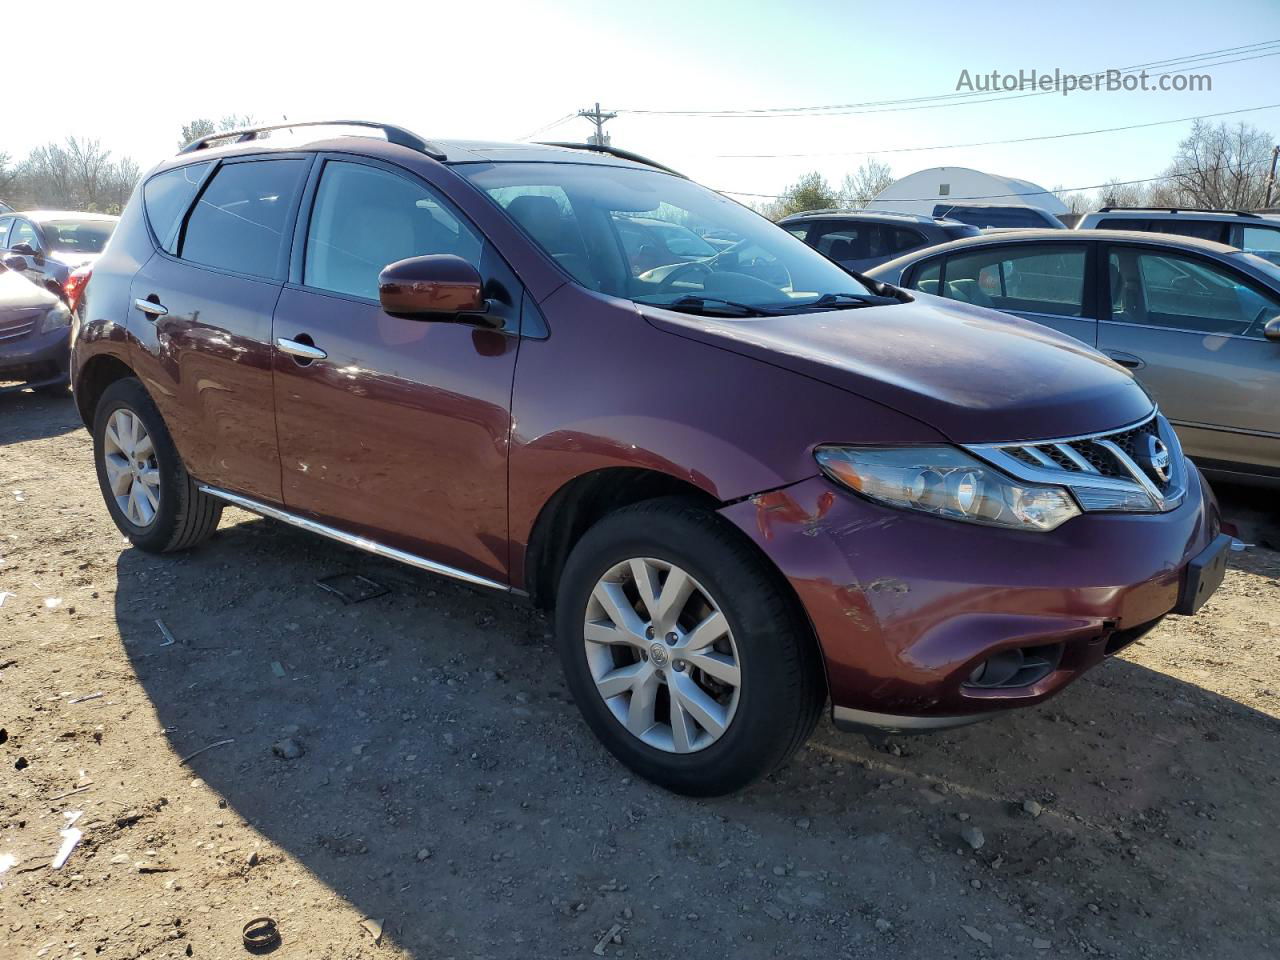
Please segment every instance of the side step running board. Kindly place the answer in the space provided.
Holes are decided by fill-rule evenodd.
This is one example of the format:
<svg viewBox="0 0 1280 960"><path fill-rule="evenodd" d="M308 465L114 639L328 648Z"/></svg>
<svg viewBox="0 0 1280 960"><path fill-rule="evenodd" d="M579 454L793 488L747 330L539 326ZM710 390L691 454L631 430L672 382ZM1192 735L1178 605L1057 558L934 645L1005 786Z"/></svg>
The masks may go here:
<svg viewBox="0 0 1280 960"><path fill-rule="evenodd" d="M328 538L371 554L474 585L498 590L504 592L511 592L507 585L429 560L425 558L361 537L340 530L240 495L201 483L200 491L252 512Z"/></svg>

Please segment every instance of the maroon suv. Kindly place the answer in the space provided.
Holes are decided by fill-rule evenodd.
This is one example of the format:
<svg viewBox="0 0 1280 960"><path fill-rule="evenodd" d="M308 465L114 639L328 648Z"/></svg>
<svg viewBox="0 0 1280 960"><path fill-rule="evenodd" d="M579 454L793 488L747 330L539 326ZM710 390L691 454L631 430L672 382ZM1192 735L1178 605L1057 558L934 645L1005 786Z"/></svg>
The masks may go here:
<svg viewBox="0 0 1280 960"><path fill-rule="evenodd" d="M828 697L838 726L901 731L951 727L1045 699L1172 613L1192 613L1221 580L1226 546L1214 499L1146 394L1127 372L1079 342L1010 316L865 280L749 210L642 157L585 147L425 141L399 128L368 124L383 133L288 145L251 131L197 141L147 175L92 276L73 346L73 380L109 513L136 547L156 552L190 547L212 534L226 502L423 569L555 607L558 648L575 698L593 731L630 768L672 789L695 794L731 791L775 769L808 737Z"/></svg>

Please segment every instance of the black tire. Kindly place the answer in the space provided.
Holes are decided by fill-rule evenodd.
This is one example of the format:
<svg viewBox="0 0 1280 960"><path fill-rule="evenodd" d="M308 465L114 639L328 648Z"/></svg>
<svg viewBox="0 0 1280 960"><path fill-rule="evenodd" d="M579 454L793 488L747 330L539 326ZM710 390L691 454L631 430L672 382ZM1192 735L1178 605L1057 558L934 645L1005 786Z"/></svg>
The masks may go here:
<svg viewBox="0 0 1280 960"><path fill-rule="evenodd" d="M773 772L787 760L811 735L826 699L825 682L818 650L805 616L785 581L744 535L723 518L683 500L663 498L624 508L600 521L583 536L569 556L559 584L556 614L556 641L571 692L589 726L610 751L637 774L675 792L699 797L731 793ZM617 564L632 558L651 558L676 565L689 573L718 604L729 623L742 672L736 711L724 733L710 745L691 753L676 753L654 747L631 734L615 716L597 690L584 649L584 633L588 602L599 579Z"/></svg>
<svg viewBox="0 0 1280 960"><path fill-rule="evenodd" d="M101 396L94 417L93 438L95 466L104 500L114 522L135 546L147 552L159 553L188 549L214 534L220 519L223 505L220 501L201 492L186 470L160 414L140 381L134 378L125 378L112 383ZM159 499L153 519L143 527L124 515L111 491L105 464L104 447L107 425L112 415L123 408L140 419L152 440L155 463L160 472Z"/></svg>

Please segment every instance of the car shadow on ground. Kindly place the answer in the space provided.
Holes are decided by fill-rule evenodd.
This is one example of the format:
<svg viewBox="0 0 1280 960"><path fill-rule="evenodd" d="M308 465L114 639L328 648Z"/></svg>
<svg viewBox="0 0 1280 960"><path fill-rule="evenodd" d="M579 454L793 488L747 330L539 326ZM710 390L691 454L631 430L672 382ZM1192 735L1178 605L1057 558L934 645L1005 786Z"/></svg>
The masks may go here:
<svg viewBox="0 0 1280 960"><path fill-rule="evenodd" d="M83 427L69 390L57 394L39 393L26 389L9 389L12 385L0 384L0 446L61 435Z"/></svg>
<svg viewBox="0 0 1280 960"><path fill-rule="evenodd" d="M128 548L118 558L116 608L120 637L176 759L229 738L187 764L236 813L367 916L386 920L386 935L414 956L549 956L588 951L615 921L644 956L704 956L711 945L736 955L913 956L941 930L954 949L978 946L957 932L964 922L1031 944L1034 936L1063 948L1136 956L1135 933L1161 956L1264 956L1280 934L1278 899L1280 725L1273 717L1118 657L1042 708L939 736L892 741L878 749L823 722L811 743L772 779L736 796L702 801L673 796L628 775L592 738L566 693L545 619L520 603L368 557L271 522L229 511L218 536L197 551L159 558ZM390 589L386 595L348 606L314 581L343 571L362 573ZM247 873L267 913L289 912L289 893ZM273 753L273 745L291 740L304 752L292 760Z"/></svg>

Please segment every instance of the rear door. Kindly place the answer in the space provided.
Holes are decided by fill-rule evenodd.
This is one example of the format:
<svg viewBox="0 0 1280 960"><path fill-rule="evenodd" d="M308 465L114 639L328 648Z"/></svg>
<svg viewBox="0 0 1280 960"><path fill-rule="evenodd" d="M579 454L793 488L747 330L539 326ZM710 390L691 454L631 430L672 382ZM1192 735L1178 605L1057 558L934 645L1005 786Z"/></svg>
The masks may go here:
<svg viewBox="0 0 1280 960"><path fill-rule="evenodd" d="M132 279L130 329L141 349L136 363L192 475L204 482L273 503L281 501L280 471L273 410L271 320L285 275L296 209L312 158L300 155L272 155L193 165L166 172L148 182L143 191L150 225L160 249Z"/></svg>
<svg viewBox="0 0 1280 960"><path fill-rule="evenodd" d="M1267 320L1280 314L1280 297L1218 261L1181 251L1111 243L1106 246L1108 291L1106 313L1099 325L1099 349L1131 368L1177 428L1187 453L1205 460L1249 464L1280 473L1280 344L1264 339L1261 329Z"/></svg>
<svg viewBox="0 0 1280 960"><path fill-rule="evenodd" d="M1058 330L1090 345L1096 344L1097 329L1096 284L1091 281L1094 274L1094 243L1090 241L1073 242L1015 243L983 246L971 252L956 252L944 258L941 265L942 277L917 271L917 282L940 281L938 292L947 297L1013 314Z"/></svg>
<svg viewBox="0 0 1280 960"><path fill-rule="evenodd" d="M274 314L275 358L275 401L286 507L335 527L487 579L507 582L507 457L510 429L510 403L518 344L522 288L508 266L440 190L400 168L370 160L326 156L308 193L309 221L298 224L290 278ZM476 265L484 279L492 319L505 321L504 330L485 329L444 319L405 319L387 315L378 302L378 274L388 263L428 254L455 254ZM299 342L324 354L314 359L291 352Z"/></svg>

